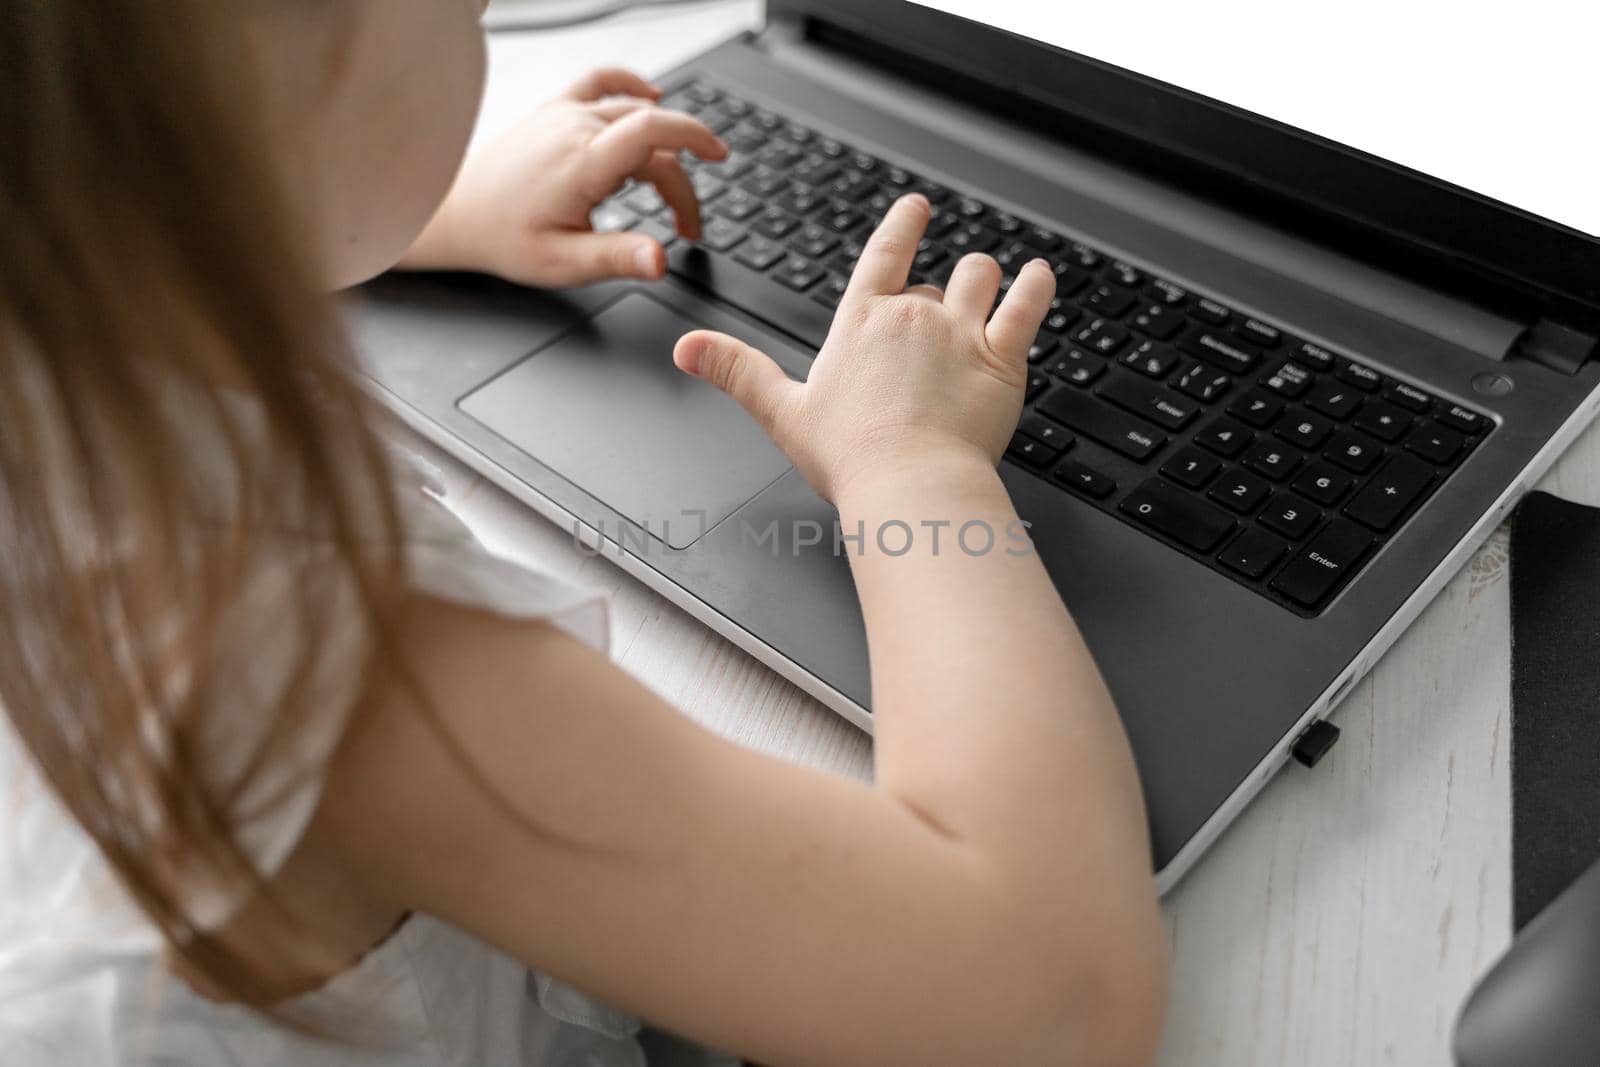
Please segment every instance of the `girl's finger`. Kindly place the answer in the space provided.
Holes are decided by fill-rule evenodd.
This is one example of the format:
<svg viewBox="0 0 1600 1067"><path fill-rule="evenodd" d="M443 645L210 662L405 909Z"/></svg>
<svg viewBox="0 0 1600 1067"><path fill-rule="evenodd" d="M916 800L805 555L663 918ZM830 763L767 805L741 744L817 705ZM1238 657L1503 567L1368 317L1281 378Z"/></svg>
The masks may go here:
<svg viewBox="0 0 1600 1067"><path fill-rule="evenodd" d="M912 296L929 299L936 303L944 302L946 298L945 291L935 285L927 283L923 283L909 287L904 290L904 295Z"/></svg>
<svg viewBox="0 0 1600 1067"><path fill-rule="evenodd" d="M587 73L567 89L563 96L569 99L586 102L599 100L604 97L614 95L624 95L645 98L653 101L661 98L661 91L637 74L622 68L602 68Z"/></svg>
<svg viewBox="0 0 1600 1067"><path fill-rule="evenodd" d="M896 200L868 240L854 269L846 296L851 297L898 294L904 290L918 246L931 216L930 204L921 194L910 194Z"/></svg>
<svg viewBox="0 0 1600 1067"><path fill-rule="evenodd" d="M1005 359L1019 363L1025 361L1028 349L1034 341L1056 293L1056 279L1047 261L1036 259L1027 264L1017 276L1005 298L995 311L986 328L986 337L991 350Z"/></svg>
<svg viewBox="0 0 1600 1067"><path fill-rule="evenodd" d="M699 205L693 186L676 153L668 151L657 151L646 165L634 173L633 177L653 185L666 203L672 208L678 233L688 240L698 240L703 233Z"/></svg>
<svg viewBox="0 0 1600 1067"><path fill-rule="evenodd" d="M588 111L607 123L613 122L629 114L642 109L656 106L654 101L646 98L624 96L603 100L585 105Z"/></svg>
<svg viewBox="0 0 1600 1067"><path fill-rule="evenodd" d="M658 108L635 110L612 123L594 137L589 149L590 179L596 188L612 188L647 164L657 152L687 150L704 159L720 160L726 157L728 147L705 126L691 116Z"/></svg>
<svg viewBox="0 0 1600 1067"><path fill-rule="evenodd" d="M677 342L673 359L679 369L709 382L737 401L775 442L784 439L783 429L804 387L789 377L770 356L733 337L716 331L698 330L685 335Z"/></svg>
<svg viewBox="0 0 1600 1067"><path fill-rule="evenodd" d="M651 281L660 279L665 274L666 264L665 251L658 241L645 235L626 232L600 234L576 231L557 231L541 235L537 251L541 276L547 285L576 286L618 278L632 278Z"/></svg>
<svg viewBox="0 0 1600 1067"><path fill-rule="evenodd" d="M945 305L975 325L983 324L994 307L1002 276L1000 266L991 256L980 253L969 253L958 262L946 286Z"/></svg>

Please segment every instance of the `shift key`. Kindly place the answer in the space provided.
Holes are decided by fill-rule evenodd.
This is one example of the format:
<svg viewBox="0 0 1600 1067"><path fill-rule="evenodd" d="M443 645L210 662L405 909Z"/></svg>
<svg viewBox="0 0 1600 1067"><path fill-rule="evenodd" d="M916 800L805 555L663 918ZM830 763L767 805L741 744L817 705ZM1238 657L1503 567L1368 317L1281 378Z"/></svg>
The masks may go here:
<svg viewBox="0 0 1600 1067"><path fill-rule="evenodd" d="M1335 519L1305 547L1298 552L1271 583L1272 588L1292 600L1308 608L1315 607L1356 568L1372 546L1372 536L1357 525L1343 519Z"/></svg>
<svg viewBox="0 0 1600 1067"><path fill-rule="evenodd" d="M1037 410L1090 438L1135 460L1144 460L1163 446L1168 438L1148 423L1120 411L1078 390L1058 387L1035 404Z"/></svg>

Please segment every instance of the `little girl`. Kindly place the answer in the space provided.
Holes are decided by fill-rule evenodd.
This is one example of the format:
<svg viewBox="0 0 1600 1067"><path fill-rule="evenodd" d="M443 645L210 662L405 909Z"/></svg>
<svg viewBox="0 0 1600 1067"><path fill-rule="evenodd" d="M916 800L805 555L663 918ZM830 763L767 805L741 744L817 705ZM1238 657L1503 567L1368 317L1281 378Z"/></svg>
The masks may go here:
<svg viewBox="0 0 1600 1067"><path fill-rule="evenodd" d="M1137 777L1112 704L1071 619L1033 554L913 550L850 555L871 644L876 782L846 781L748 752L698 728L607 661L604 603L487 554L384 446L345 355L331 292L390 268L479 270L542 287L664 276L664 250L647 235L592 233L589 211L630 177L657 187L689 240L701 225L680 152L719 160L727 148L694 119L657 108L658 89L623 71L594 73L497 145L461 163L485 75L479 0L13 0L0 20L0 575L0 701L0 1064L600 1065L645 1063L639 1022L770 1065L1141 1065L1154 1055L1163 1001L1164 953ZM1054 294L1049 267L1030 263L996 307L1002 273L988 256L962 259L943 290L905 286L930 207L915 195L897 202L867 243L829 338L804 385L734 337L696 332L678 341L676 365L730 394L766 429L846 525L1017 520L994 467L1020 412L1028 348Z"/></svg>

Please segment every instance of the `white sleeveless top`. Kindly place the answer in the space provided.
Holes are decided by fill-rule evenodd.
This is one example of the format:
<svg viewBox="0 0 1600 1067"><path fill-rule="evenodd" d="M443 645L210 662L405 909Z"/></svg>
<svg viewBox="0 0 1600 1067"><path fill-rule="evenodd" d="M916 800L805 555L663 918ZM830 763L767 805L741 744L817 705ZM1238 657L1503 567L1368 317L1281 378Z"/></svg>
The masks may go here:
<svg viewBox="0 0 1600 1067"><path fill-rule="evenodd" d="M237 1065L241 1067L467 1067L644 1067L638 1022L426 916L414 916L350 971L289 1006L316 1016L320 1001L347 1014L353 1002L383 1046L326 1043L288 1031L246 1010L207 1002L162 968L163 939L126 894L94 845L42 781L4 716L0 716L0 1065L54 1067ZM522 619L543 618L601 650L608 644L605 600L489 554L436 495L438 483L422 462L408 459L397 487L414 587L424 594ZM337 742L356 689L332 685L333 701L306 719L305 741L294 759L261 776L262 795L273 796L275 782L303 782L241 828L245 849L268 877L280 868L304 831L319 797L321 768ZM253 648L251 669L271 670L272 604L288 596L282 569L266 568L251 589L250 611L259 612L267 645ZM247 683L231 705L216 712L224 763L231 738L248 737L261 709L249 703ZM731 1065L738 1061L708 1053L697 1063ZM361 654L359 627L351 626L351 656Z"/></svg>

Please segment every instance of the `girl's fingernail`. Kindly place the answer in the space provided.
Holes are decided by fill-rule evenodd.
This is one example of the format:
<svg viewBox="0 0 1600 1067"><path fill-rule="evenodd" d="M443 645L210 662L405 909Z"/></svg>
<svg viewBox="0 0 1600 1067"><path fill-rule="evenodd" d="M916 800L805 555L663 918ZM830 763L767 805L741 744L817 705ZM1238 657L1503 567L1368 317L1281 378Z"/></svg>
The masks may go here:
<svg viewBox="0 0 1600 1067"><path fill-rule="evenodd" d="M641 245L635 253L634 258L636 271L639 276L646 278L653 278L656 273L656 253L654 245Z"/></svg>

